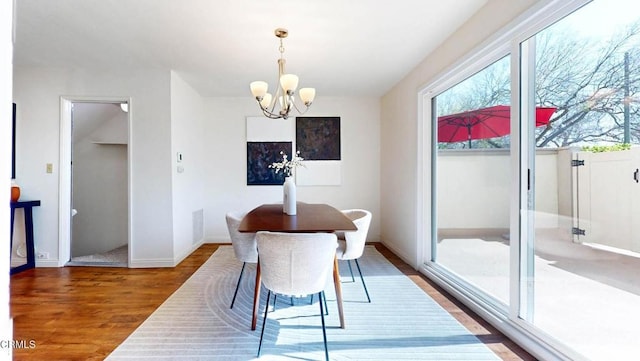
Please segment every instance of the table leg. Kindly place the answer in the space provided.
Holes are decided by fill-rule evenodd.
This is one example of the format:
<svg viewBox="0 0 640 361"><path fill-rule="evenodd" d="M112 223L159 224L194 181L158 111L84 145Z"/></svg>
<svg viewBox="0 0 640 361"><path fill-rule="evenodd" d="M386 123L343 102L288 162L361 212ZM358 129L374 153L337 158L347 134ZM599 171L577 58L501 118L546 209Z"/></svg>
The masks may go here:
<svg viewBox="0 0 640 361"><path fill-rule="evenodd" d="M12 247L14 229L15 209L16 208L11 207L10 214L10 253L9 251L10 257L10 261L13 254L13 245Z"/></svg>
<svg viewBox="0 0 640 361"><path fill-rule="evenodd" d="M334 257L334 267L333 274L335 290L337 303L338 307L340 322L340 326L343 330L345 327L344 315L343 308L343 303L341 287L341 282L339 272L338 262L337 257Z"/></svg>
<svg viewBox="0 0 640 361"><path fill-rule="evenodd" d="M35 250L33 228L33 222L32 207L24 207L25 223L25 244L27 251L27 268L35 268Z"/></svg>
<svg viewBox="0 0 640 361"><path fill-rule="evenodd" d="M261 278L260 263L258 259L256 270L256 276L254 292L254 298L252 318L251 330L256 330L257 321L258 309L260 294L261 282Z"/></svg>

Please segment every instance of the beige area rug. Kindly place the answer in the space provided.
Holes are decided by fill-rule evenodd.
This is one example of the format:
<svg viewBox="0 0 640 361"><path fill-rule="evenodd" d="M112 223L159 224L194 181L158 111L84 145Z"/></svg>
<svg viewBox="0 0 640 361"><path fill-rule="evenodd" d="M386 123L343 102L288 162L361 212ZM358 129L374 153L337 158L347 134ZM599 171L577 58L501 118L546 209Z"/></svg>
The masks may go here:
<svg viewBox="0 0 640 361"><path fill-rule="evenodd" d="M326 292L329 314L326 318L329 353L332 360L500 360L497 356L394 266L372 246L367 246L360 262L372 301L368 304L362 285L356 275L356 282L351 282L347 265L341 263L341 267L346 329L339 328L338 311L332 286ZM261 298L260 314L257 331L250 331L255 265L247 265L234 308L229 308L241 266L234 256L232 246L221 246L202 267L198 270L106 359L111 361L126 360L249 360L256 359L266 293ZM323 342L317 298L310 305L310 298L295 299L292 307L289 298L279 297L275 312L269 312L261 359L267 360L324 360Z"/></svg>

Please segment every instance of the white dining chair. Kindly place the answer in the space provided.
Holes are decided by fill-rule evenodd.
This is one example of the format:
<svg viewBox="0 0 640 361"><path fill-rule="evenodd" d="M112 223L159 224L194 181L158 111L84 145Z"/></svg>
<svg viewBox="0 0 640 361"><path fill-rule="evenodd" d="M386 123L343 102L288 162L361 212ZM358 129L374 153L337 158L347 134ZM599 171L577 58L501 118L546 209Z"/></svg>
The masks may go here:
<svg viewBox="0 0 640 361"><path fill-rule="evenodd" d="M260 271L263 285L268 291L262 328L258 350L258 357L260 356L271 293L297 297L318 294L325 353L325 359L329 360L325 325L323 300L325 303L324 288L331 284L337 239L335 233L298 233L258 232L256 238L258 246Z"/></svg>
<svg viewBox="0 0 640 361"><path fill-rule="evenodd" d="M244 233L238 231L239 226L246 212L230 212L225 215L227 226L234 252L236 258L242 262L243 262L242 268L239 276L230 308L232 309L234 305L245 268L247 263L257 263L258 259L257 244L255 238L255 233Z"/></svg>
<svg viewBox="0 0 640 361"><path fill-rule="evenodd" d="M362 256L364 249L372 217L371 212L363 209L350 209L341 211L358 227L357 231L337 232L338 240L338 247L336 251L336 256L338 260L347 260L352 280L355 281L351 264L351 260L354 260L358 270L365 292L369 304L371 301L358 260Z"/></svg>

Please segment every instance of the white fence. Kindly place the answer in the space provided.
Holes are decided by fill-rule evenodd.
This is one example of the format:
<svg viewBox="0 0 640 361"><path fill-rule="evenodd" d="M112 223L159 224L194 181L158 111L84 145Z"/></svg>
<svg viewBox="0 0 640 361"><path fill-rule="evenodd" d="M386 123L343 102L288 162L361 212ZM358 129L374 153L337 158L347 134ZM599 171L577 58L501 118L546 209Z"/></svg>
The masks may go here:
<svg viewBox="0 0 640 361"><path fill-rule="evenodd" d="M535 230L558 230L557 234L577 242L587 242L640 252L640 222L633 222L640 209L640 148L623 151L600 153L581 152L576 148L556 149L540 149L536 152L533 184L535 197L533 206ZM462 150L439 150L437 160L437 179L436 183L438 208L436 214L439 230L463 230L507 232L510 224L510 200L512 189L512 163L509 150L495 149L466 149ZM580 166L572 166L572 161L582 161Z"/></svg>

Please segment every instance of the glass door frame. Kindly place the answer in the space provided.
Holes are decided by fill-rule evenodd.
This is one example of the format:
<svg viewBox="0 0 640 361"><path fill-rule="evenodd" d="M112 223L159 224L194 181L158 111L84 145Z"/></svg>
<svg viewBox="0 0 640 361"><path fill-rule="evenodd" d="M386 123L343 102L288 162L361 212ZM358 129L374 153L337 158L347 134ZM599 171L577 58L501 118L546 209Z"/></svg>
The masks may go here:
<svg viewBox="0 0 640 361"><path fill-rule="evenodd" d="M568 359L573 353L529 323L533 315L532 303L535 278L533 266L533 209L533 187L535 180L532 173L535 169L535 142L533 138L533 127L520 127L521 114L528 113L527 119L533 119L535 108L534 95L535 43L529 39L549 25L561 19L591 1L587 0L551 0L539 2L460 61L434 78L417 93L418 160L417 245L416 250L423 265L419 270L500 330L538 357L545 359L552 358ZM437 182L436 178L437 160L436 120L434 100L436 96L507 54L511 54L511 157L512 179L510 193L510 239L519 241L510 243L509 299L508 312L497 309L492 301L471 292L463 283L447 274L436 262L437 222Z"/></svg>

